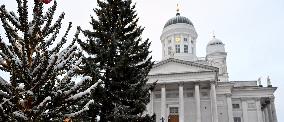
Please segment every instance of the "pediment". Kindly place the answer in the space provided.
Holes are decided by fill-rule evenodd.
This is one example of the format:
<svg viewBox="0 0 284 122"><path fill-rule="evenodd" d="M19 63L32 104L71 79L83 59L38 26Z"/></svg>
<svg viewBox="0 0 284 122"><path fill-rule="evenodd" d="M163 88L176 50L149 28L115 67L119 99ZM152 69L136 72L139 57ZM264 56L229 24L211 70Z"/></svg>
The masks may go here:
<svg viewBox="0 0 284 122"><path fill-rule="evenodd" d="M211 66L206 65L197 63L196 62L186 61L175 59L171 58L160 62L154 65L150 72L149 71L149 75L164 74L180 73L191 72L199 72L210 71L214 71L218 70L218 68Z"/></svg>

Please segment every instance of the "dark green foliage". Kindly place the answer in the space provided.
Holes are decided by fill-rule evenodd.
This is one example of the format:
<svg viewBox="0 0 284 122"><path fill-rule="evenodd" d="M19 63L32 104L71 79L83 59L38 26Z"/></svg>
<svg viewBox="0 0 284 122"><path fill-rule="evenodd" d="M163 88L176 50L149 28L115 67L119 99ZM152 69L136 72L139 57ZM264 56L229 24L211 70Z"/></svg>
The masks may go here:
<svg viewBox="0 0 284 122"><path fill-rule="evenodd" d="M106 1L97 0L99 8L94 10L98 18L97 20L92 17L91 24L94 30L84 30L83 32L87 39L87 40L83 42L79 40L79 42L83 50L87 52L90 56L89 58L85 58L84 63L85 63L84 74L102 80L100 87L95 90L95 94L92 94L92 97L97 103L89 115L94 117L99 116L101 122L105 122L109 121L114 122L150 122L155 120L153 116L142 114L146 111L146 106L150 100L150 86L146 85L147 80L147 76L153 64L151 60L149 48L150 44L149 40L142 40L141 35L143 31L143 28L137 25L138 19L136 12L134 9L135 7L130 0L104 0ZM92 81L96 83L96 80Z"/></svg>

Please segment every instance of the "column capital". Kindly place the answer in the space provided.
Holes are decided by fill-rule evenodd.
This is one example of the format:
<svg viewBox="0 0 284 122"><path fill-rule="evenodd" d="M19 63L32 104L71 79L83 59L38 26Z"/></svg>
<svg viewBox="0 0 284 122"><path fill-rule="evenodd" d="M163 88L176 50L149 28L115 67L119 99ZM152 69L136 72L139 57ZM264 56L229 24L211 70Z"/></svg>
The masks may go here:
<svg viewBox="0 0 284 122"><path fill-rule="evenodd" d="M275 100L275 98L276 97L273 96L269 97L269 100L272 102L276 101Z"/></svg>
<svg viewBox="0 0 284 122"><path fill-rule="evenodd" d="M226 93L226 95L225 93L226 97L232 97L232 93Z"/></svg>
<svg viewBox="0 0 284 122"><path fill-rule="evenodd" d="M164 83L159 84L162 86L160 87L166 87L166 84Z"/></svg>
<svg viewBox="0 0 284 122"><path fill-rule="evenodd" d="M195 81L194 84L195 85L200 85L200 82L199 81Z"/></svg>
<svg viewBox="0 0 284 122"><path fill-rule="evenodd" d="M217 81L210 81L210 84L212 84L216 85L217 83Z"/></svg>
<svg viewBox="0 0 284 122"><path fill-rule="evenodd" d="M183 86L184 85L184 81L182 81L178 82L179 87L180 86Z"/></svg>

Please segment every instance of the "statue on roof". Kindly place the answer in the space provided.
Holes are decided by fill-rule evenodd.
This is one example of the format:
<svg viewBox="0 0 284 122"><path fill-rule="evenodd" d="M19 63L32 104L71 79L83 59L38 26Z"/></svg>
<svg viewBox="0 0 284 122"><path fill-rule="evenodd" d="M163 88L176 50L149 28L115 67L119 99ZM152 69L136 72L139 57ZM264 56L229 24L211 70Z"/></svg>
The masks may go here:
<svg viewBox="0 0 284 122"><path fill-rule="evenodd" d="M267 85L268 87L272 87L271 80L269 76L267 78Z"/></svg>
<svg viewBox="0 0 284 122"><path fill-rule="evenodd" d="M262 87L261 78L260 76L257 81L258 81L258 85L261 87Z"/></svg>

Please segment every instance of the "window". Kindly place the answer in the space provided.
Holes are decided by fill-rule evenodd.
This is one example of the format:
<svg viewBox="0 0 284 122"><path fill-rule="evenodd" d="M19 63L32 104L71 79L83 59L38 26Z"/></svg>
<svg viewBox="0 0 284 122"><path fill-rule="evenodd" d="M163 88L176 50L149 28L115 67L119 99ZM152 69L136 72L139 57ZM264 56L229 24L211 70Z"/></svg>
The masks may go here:
<svg viewBox="0 0 284 122"><path fill-rule="evenodd" d="M184 53L188 53L188 45L184 45Z"/></svg>
<svg viewBox="0 0 284 122"><path fill-rule="evenodd" d="M176 53L180 53L180 45L175 45Z"/></svg>
<svg viewBox="0 0 284 122"><path fill-rule="evenodd" d="M235 109L239 109L240 108L240 104L232 104L233 108Z"/></svg>
<svg viewBox="0 0 284 122"><path fill-rule="evenodd" d="M191 41L192 45L194 42L192 39Z"/></svg>
<svg viewBox="0 0 284 122"><path fill-rule="evenodd" d="M170 114L178 114L178 107L170 107Z"/></svg>
<svg viewBox="0 0 284 122"><path fill-rule="evenodd" d="M171 42L171 40L168 40L168 44L172 43Z"/></svg>
<svg viewBox="0 0 284 122"><path fill-rule="evenodd" d="M187 42L189 40L186 38L184 38L184 42Z"/></svg>
<svg viewBox="0 0 284 122"><path fill-rule="evenodd" d="M234 122L241 122L241 117L234 117Z"/></svg>
<svg viewBox="0 0 284 122"><path fill-rule="evenodd" d="M168 55L171 55L172 51L172 47L168 47Z"/></svg>

